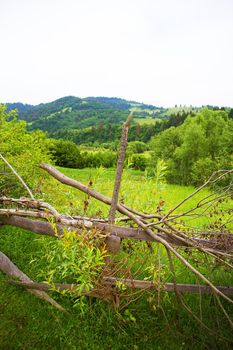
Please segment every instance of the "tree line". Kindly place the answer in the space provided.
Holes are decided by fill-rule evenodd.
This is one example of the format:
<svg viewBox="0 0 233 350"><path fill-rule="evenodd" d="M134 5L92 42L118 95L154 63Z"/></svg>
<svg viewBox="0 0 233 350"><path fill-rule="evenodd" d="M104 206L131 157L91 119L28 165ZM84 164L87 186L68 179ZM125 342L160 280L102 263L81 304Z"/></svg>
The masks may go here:
<svg viewBox="0 0 233 350"><path fill-rule="evenodd" d="M125 165L129 168L145 171L151 176L155 176L155 170L159 161L163 160L166 165L166 178L168 182L187 185L198 185L207 179L214 170L233 168L233 123L232 112L204 108L195 114L183 115L172 117L166 122L153 125L146 125L139 130L135 125L131 125ZM92 132L96 135L95 142L95 148L77 145L74 141L49 138L43 131L28 131L26 122L18 119L15 112L6 112L5 106L0 106L0 150L16 168L30 186L35 187L40 177L40 171L36 166L41 162L52 162L58 166L75 168L96 167L116 167L118 142L114 137L111 141L103 136L107 129L106 125ZM15 181L9 176L0 176L0 188L3 192L7 181L8 188L14 189ZM140 134L142 128L148 132L148 138L135 140L131 134Z"/></svg>

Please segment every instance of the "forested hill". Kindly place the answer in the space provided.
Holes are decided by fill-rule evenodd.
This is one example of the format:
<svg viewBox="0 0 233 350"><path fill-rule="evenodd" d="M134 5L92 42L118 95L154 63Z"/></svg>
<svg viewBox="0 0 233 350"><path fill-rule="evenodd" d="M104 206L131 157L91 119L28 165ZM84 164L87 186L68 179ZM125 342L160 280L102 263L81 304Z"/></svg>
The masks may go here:
<svg viewBox="0 0 233 350"><path fill-rule="evenodd" d="M157 118L162 116L166 110L166 109L133 101L128 101L120 98L94 97L80 98L72 96L67 96L48 103L42 103L38 105L33 105L18 103L7 103L7 111L14 109L18 109L19 118L32 123L31 126L38 121L56 120L59 114L59 120L63 119L71 114L73 121L79 123L75 126L79 128L83 128L82 124L86 127L85 122L80 125L79 121L85 119L87 124L91 124L87 121L90 117L90 111L93 116L96 116L96 122L102 119L103 115L106 122L105 115L106 111L110 116L106 120L116 123L122 123L122 118L121 116L123 111L127 112L133 110L135 115L142 118L144 117ZM112 117L110 111L118 112L119 113ZM68 125L69 128L72 128L72 125ZM92 126L96 123L91 122ZM84 113L89 112L88 115ZM97 115L94 114L98 111ZM79 118L76 117L78 114Z"/></svg>
<svg viewBox="0 0 233 350"><path fill-rule="evenodd" d="M78 144L98 145L105 143L115 143L119 142L122 124L126 119L130 111L134 112L133 118L129 132L128 140L148 142L153 136L168 128L181 125L189 115L194 115L200 109L196 107L175 106L174 108L164 108L133 101L112 97L94 97L80 98L73 96L67 96L48 103L43 103L36 105L17 103L7 103L7 111L14 109L18 109L18 118L26 121L28 130L40 129L47 132L50 137L72 141ZM218 109L220 107L208 106L209 109ZM230 111L231 117L233 113L233 109L225 108ZM223 106L221 109L226 110Z"/></svg>
<svg viewBox="0 0 233 350"><path fill-rule="evenodd" d="M48 132L50 136L58 138L68 139L78 143L108 142L118 139L120 135L120 127L127 117L129 111L134 111L134 119L132 123L132 130L130 138L144 141L148 141L151 136L155 134L155 125L156 120L165 118L166 109L133 101L129 101L118 98L96 97L79 98L72 96L67 96L49 103L45 103L34 106L20 103L7 103L7 111L14 109L18 109L19 118L27 121L29 130L40 129Z"/></svg>

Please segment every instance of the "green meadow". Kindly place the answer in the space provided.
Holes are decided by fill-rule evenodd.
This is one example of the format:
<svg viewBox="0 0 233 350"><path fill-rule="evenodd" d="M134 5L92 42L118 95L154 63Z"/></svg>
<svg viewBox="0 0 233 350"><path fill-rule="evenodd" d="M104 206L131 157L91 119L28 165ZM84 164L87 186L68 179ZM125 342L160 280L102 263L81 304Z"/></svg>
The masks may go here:
<svg viewBox="0 0 233 350"><path fill-rule="evenodd" d="M157 206L161 198L165 201L163 208L164 211L173 207L196 189L191 186L184 186L168 184L164 183L157 185L155 179L146 176L144 172L129 169L124 171L121 183L120 198L124 203L133 208L145 212L155 212ZM43 186L43 196L56 207L63 212L71 210L76 215L83 215L83 200L86 195L75 189L62 184L55 180L49 178ZM58 167L59 170L68 176L87 185L92 181L92 188L99 192L111 197L112 193L115 176L115 168L106 169L101 167L99 168L71 169ZM87 211L87 215L94 216L99 209L103 212L103 216L107 217L109 208L108 206L94 199L90 199L90 204ZM204 196L210 193L206 189L195 196L196 197L182 206L183 211L188 209ZM70 202L73 202L70 209Z"/></svg>
<svg viewBox="0 0 233 350"><path fill-rule="evenodd" d="M134 118L134 121L139 124L141 125L145 125L145 124L149 125L153 124L154 126L155 122L161 121L162 120L158 118L154 118L150 117L151 118Z"/></svg>

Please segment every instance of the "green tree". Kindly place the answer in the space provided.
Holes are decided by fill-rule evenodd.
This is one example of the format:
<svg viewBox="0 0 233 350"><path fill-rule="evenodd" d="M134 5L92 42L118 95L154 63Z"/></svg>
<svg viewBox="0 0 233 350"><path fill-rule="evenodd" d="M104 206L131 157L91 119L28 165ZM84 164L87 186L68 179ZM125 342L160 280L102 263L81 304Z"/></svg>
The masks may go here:
<svg viewBox="0 0 233 350"><path fill-rule="evenodd" d="M35 190L42 176L45 176L39 168L38 165L42 162L49 162L50 158L47 151L49 142L47 139L45 134L41 131L27 132L26 127L26 121L19 121L15 111L12 111L6 114L6 107L1 105L0 106L0 152L12 165L31 189ZM0 178L0 191L7 194L10 193L20 195L24 193L24 189L16 178L12 175L9 176L3 175ZM0 159L1 165L3 164Z"/></svg>
<svg viewBox="0 0 233 350"><path fill-rule="evenodd" d="M233 108L231 108L229 112L228 117L231 119L233 119Z"/></svg>
<svg viewBox="0 0 233 350"><path fill-rule="evenodd" d="M205 108L194 116L188 116L181 126L169 128L153 138L150 144L153 154L152 160L150 166L154 168L158 159L161 158L165 160L168 167L167 176L168 181L181 184L196 184L202 182L203 178L209 175L211 171L221 169L221 167L228 168L232 167L233 133L233 120L229 119L226 112L221 110L210 110ZM204 165L206 160L206 168Z"/></svg>
<svg viewBox="0 0 233 350"><path fill-rule="evenodd" d="M70 141L58 140L51 140L50 151L52 153L54 160L55 164L63 167L74 168L83 168L85 165L84 160L79 150L78 146L74 143Z"/></svg>

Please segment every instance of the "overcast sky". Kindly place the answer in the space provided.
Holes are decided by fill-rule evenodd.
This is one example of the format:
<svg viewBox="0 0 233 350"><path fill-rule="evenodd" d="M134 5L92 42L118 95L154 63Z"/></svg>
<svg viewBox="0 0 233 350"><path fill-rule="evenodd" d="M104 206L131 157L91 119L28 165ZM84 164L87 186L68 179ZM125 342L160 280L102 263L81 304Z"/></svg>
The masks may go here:
<svg viewBox="0 0 233 350"><path fill-rule="evenodd" d="M63 96L72 95L80 97L95 96L120 97L161 106L172 106L176 104L197 105L204 105L208 104L233 106L233 0L23 0L0 0L0 102L21 102L35 104L42 102L48 102Z"/></svg>

